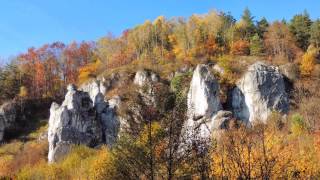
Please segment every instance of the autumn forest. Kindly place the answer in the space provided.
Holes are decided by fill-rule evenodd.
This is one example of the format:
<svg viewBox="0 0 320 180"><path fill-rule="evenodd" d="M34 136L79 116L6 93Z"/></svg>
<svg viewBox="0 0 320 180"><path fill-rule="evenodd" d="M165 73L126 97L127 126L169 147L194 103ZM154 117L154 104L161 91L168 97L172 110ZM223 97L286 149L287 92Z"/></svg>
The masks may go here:
<svg viewBox="0 0 320 180"><path fill-rule="evenodd" d="M119 36L109 34L95 41L72 42L68 45L58 41L38 47L31 47L25 52L14 56L5 64L0 64L0 104L5 104L9 101L13 101L17 104L15 125L4 130L4 139L0 144L0 179L316 179L320 178L320 121L319 117L320 101L320 19L311 19L307 11L299 13L288 20L269 21L265 18L257 19L246 7L240 19L236 19L229 13L213 10L205 14L195 14L187 18L180 17L168 18L162 16L126 30ZM218 94L221 104L221 109L231 109L229 93L237 86L238 80L245 74L248 67L260 60L269 66L279 67L280 71L285 67L285 91L288 95L289 112L273 111L269 113L267 123L252 123L250 127L233 116L218 136L213 133L209 141L193 141L189 145L187 139L180 138L184 122L188 115L189 87L192 82L195 68L198 64L207 64L219 84ZM126 120L124 127L120 121L120 135L112 146L107 143L85 145L81 143L74 143L68 155L53 163L47 163L48 147L47 135L51 125L48 121L53 105L49 108L53 101L61 104L71 90L69 84L79 87L95 79L102 79L108 82L104 98L108 100L115 96L121 98L121 106L116 111L116 115ZM132 83L136 72L143 69L156 75L156 83L152 84L152 99L144 94L150 86L146 85L140 88ZM217 64L221 72L213 68ZM182 149L181 144L188 144ZM123 118L129 116L134 118Z"/></svg>

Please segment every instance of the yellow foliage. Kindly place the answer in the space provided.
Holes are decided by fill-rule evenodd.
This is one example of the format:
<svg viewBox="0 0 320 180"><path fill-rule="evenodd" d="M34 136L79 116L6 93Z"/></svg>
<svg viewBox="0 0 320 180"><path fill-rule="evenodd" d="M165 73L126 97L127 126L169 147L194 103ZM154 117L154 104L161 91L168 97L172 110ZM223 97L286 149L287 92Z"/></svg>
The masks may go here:
<svg viewBox="0 0 320 180"><path fill-rule="evenodd" d="M109 179L106 177L112 177L112 167L111 155L106 148L102 148L98 150L93 149L85 146L79 145L81 146L74 146L68 156L60 162L55 163L49 165L46 161L42 161L37 164L33 166L29 165L25 165L19 172L14 179Z"/></svg>
<svg viewBox="0 0 320 180"><path fill-rule="evenodd" d="M85 82L91 78L92 77L96 75L97 73L98 68L100 68L102 64L100 60L97 60L96 62L88 64L84 66L79 69L79 73L78 80L80 84L84 83Z"/></svg>
<svg viewBox="0 0 320 180"><path fill-rule="evenodd" d="M113 163L112 155L109 150L105 147L100 150L99 151L98 155L94 159L93 163L90 168L90 175L91 179L101 180L108 179L112 179L112 177L114 177L116 172L115 167Z"/></svg>
<svg viewBox="0 0 320 180"><path fill-rule="evenodd" d="M138 141L138 144L145 145L149 143L150 130L151 132L151 138L154 140L158 138L161 134L163 130L161 126L158 122L152 122L151 127L151 131L148 126L147 124L141 133L140 136L140 137Z"/></svg>
<svg viewBox="0 0 320 180"><path fill-rule="evenodd" d="M86 179L89 175L89 173L90 169L88 168L91 164L93 159L97 152L93 149L90 148L83 145L79 145L81 146L74 146L72 152L66 156L66 159L59 163L61 168L62 168L65 173L71 176L75 179L82 178Z"/></svg>
<svg viewBox="0 0 320 180"><path fill-rule="evenodd" d="M211 169L211 176L221 178L227 177L231 179L288 179L297 178L310 179L315 178L319 171L319 158L313 137L305 131L297 137L290 136L290 133L283 130L279 130L276 126L270 124L266 125L259 124L250 129L242 128L229 130L222 135L221 139L218 140L217 147L211 154L211 160L212 164Z"/></svg>
<svg viewBox="0 0 320 180"><path fill-rule="evenodd" d="M301 71L301 74L305 76L310 76L313 71L315 67L316 59L319 54L319 49L315 48L314 46L310 46L305 54L303 55L300 67Z"/></svg>
<svg viewBox="0 0 320 180"><path fill-rule="evenodd" d="M293 114L291 118L291 122L290 127L293 134L293 135L298 136L299 136L305 133L306 129L304 120L302 116L298 114Z"/></svg>
<svg viewBox="0 0 320 180"><path fill-rule="evenodd" d="M20 180L26 180L30 179L41 180L63 179L71 179L71 176L66 175L62 169L56 164L50 165L47 164L47 162L42 162L37 165L32 167L30 166L26 166L16 175L15 179Z"/></svg>
<svg viewBox="0 0 320 180"><path fill-rule="evenodd" d="M8 175L10 172L10 166L12 159L13 161L13 156L11 155L0 155L1 159L0 157L0 180L1 178L1 177L8 176Z"/></svg>
<svg viewBox="0 0 320 180"><path fill-rule="evenodd" d="M19 93L19 97L24 98L28 96L28 91L26 87L25 86L21 86L20 89Z"/></svg>

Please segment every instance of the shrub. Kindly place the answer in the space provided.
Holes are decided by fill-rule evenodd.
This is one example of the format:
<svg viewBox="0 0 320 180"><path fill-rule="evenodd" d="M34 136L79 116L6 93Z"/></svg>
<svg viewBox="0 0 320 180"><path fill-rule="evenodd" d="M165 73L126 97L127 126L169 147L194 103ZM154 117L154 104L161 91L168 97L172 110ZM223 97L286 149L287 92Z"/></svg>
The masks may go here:
<svg viewBox="0 0 320 180"><path fill-rule="evenodd" d="M24 163L22 168L18 172L14 179L90 179L91 175L91 168L93 164L95 168L95 162L101 160L105 158L99 154L103 154L101 149L101 153L97 153L100 151L81 145L79 146L73 146L71 151L68 156L67 156L59 162L52 164L48 164L47 161L40 161L36 164L30 164Z"/></svg>
<svg viewBox="0 0 320 180"><path fill-rule="evenodd" d="M43 180L62 179L70 179L71 177L72 176L67 176L61 168L57 164L49 165L48 166L47 162L43 162L38 164L37 165L32 167L27 165L22 169L19 172L15 177L15 179L20 180L26 180L30 179L37 180Z"/></svg>
<svg viewBox="0 0 320 180"><path fill-rule="evenodd" d="M306 128L306 127L303 117L299 114L296 114L292 115L291 119L291 123L290 128L291 126L291 131L293 134L298 136L305 132Z"/></svg>
<svg viewBox="0 0 320 180"><path fill-rule="evenodd" d="M232 59L234 58L230 56L222 56L218 58L218 64L223 68L224 72L221 74L219 74L220 78L220 82L223 86L223 84L230 86L228 85L234 85L237 79L237 73L235 68L234 70L233 63L234 63Z"/></svg>
<svg viewBox="0 0 320 180"><path fill-rule="evenodd" d="M96 155L97 151L93 149L83 145L78 145L80 146L73 146L70 154L68 154L64 160L57 164L59 164L59 165L66 174L77 179L80 178L89 179L90 167L92 163L92 161Z"/></svg>
<svg viewBox="0 0 320 180"><path fill-rule="evenodd" d="M25 145L24 144L23 150L16 155L12 165L11 165L13 169L18 170L24 165L28 165L32 166L38 163L39 162L43 161L46 159L48 150L48 146L47 142L37 143L39 142L31 142Z"/></svg>
<svg viewBox="0 0 320 180"><path fill-rule="evenodd" d="M109 150L105 147L103 148L102 148L94 159L92 164L90 168L90 178L93 179L100 180L109 179L113 179L114 176L115 178L116 170L114 164L112 155Z"/></svg>

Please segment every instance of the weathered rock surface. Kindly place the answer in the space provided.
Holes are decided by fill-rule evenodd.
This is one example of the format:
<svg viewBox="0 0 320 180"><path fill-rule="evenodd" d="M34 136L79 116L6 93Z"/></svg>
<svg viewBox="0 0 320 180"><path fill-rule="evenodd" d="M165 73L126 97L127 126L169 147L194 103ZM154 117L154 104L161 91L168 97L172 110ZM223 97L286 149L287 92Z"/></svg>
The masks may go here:
<svg viewBox="0 0 320 180"><path fill-rule="evenodd" d="M276 111L284 113L287 113L289 109L289 103L288 96L285 90L285 85L283 76L280 72L278 67L273 66L269 66L261 62L257 62L249 67L245 75L238 81L237 86L232 93L232 103L233 112L236 118L243 120L248 123L249 122L251 123L258 120L265 122L272 111Z"/></svg>
<svg viewBox="0 0 320 180"><path fill-rule="evenodd" d="M0 141L2 141L4 136L5 126L5 124L3 120L1 118L0 123Z"/></svg>
<svg viewBox="0 0 320 180"><path fill-rule="evenodd" d="M233 118L233 115L231 111L219 110L216 114L211 120L211 133L212 137L214 137L218 140L221 136L222 133L230 127L230 122Z"/></svg>
<svg viewBox="0 0 320 180"><path fill-rule="evenodd" d="M228 128L228 124L229 122L233 117L233 115L231 111L227 111L221 110L217 112L215 116L211 120L213 124L212 125L212 130L221 130L226 129Z"/></svg>
<svg viewBox="0 0 320 180"><path fill-rule="evenodd" d="M88 92L90 96L90 97L93 101L93 103L95 103L95 99L97 96L97 95L101 93L103 95L104 95L106 91L106 87L104 86L103 81L101 81L95 80L97 81L92 81L84 84L80 86L79 90L86 92Z"/></svg>
<svg viewBox="0 0 320 180"><path fill-rule="evenodd" d="M292 82L294 82L298 77L298 68L295 64L289 63L287 64L286 64L279 66L279 69L282 74L289 80Z"/></svg>
<svg viewBox="0 0 320 180"><path fill-rule="evenodd" d="M17 104L14 102L16 101L9 101L0 106L0 141L2 141L4 136L5 129L11 126L13 126L16 120L17 116Z"/></svg>
<svg viewBox="0 0 320 180"><path fill-rule="evenodd" d="M102 144L112 145L118 137L119 122L115 112L115 106L111 107L109 105L104 99L104 95L105 91L102 84L98 81L93 81L80 87L81 90L77 90L74 85L68 85L68 91L61 106L53 102L50 109L50 113L48 133L49 148L48 159L49 162L53 162L59 160L63 155L67 153L70 148L70 145L75 144L83 144L92 147Z"/></svg>
<svg viewBox="0 0 320 180"><path fill-rule="evenodd" d="M188 118L185 123L183 133L184 131L184 136L197 136L197 138L205 138L203 139L209 138L215 122L212 122L215 120L214 117L218 111L222 109L219 98L219 86L218 82L210 72L207 65L198 65L194 71L188 94L187 104L188 106L187 115L188 113Z"/></svg>
<svg viewBox="0 0 320 180"><path fill-rule="evenodd" d="M219 86L218 82L210 72L207 66L205 65L198 65L194 72L190 86L190 89L188 93L188 115L191 119L195 120L200 118L202 116L206 117L210 117L215 113L221 109L221 106L219 98Z"/></svg>
<svg viewBox="0 0 320 180"><path fill-rule="evenodd" d="M134 78L134 84L138 85L139 86L143 86L147 84L150 84L152 82L158 82L159 80L159 79L158 75L152 72L149 72L145 70L139 70L141 71L137 71Z"/></svg>
<svg viewBox="0 0 320 180"><path fill-rule="evenodd" d="M222 74L225 72L225 69L218 64L216 64L213 66L213 70L214 70L219 73Z"/></svg>
<svg viewBox="0 0 320 180"><path fill-rule="evenodd" d="M158 83L160 80L159 76L156 73L144 70L139 70L141 71L136 72L134 79L134 84L138 86L140 88L139 91L140 94L143 100L147 105L151 105L155 106L156 102L156 96L153 85L155 84L153 83ZM145 88L142 88L143 87Z"/></svg>

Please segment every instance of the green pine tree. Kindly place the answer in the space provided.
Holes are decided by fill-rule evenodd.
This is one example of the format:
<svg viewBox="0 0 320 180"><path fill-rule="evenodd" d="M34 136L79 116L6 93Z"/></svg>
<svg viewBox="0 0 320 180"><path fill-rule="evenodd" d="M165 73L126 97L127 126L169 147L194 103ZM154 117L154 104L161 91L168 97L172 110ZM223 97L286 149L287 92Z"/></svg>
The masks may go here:
<svg viewBox="0 0 320 180"><path fill-rule="evenodd" d="M309 45L310 33L310 29L312 22L306 10L303 14L299 14L294 16L290 23L290 30L294 35L297 41L298 46L302 49L306 51Z"/></svg>
<svg viewBox="0 0 320 180"><path fill-rule="evenodd" d="M312 23L310 30L310 43L312 43L315 47L319 48L320 46L320 19L318 19Z"/></svg>
<svg viewBox="0 0 320 180"><path fill-rule="evenodd" d="M262 54L263 50L263 42L261 38L259 36L257 32L251 39L250 42L250 54L256 56L258 56Z"/></svg>

